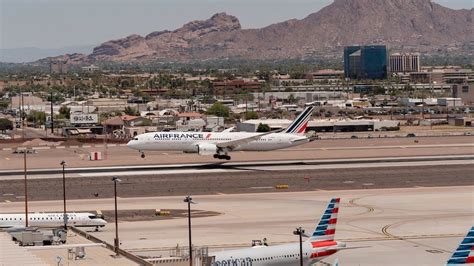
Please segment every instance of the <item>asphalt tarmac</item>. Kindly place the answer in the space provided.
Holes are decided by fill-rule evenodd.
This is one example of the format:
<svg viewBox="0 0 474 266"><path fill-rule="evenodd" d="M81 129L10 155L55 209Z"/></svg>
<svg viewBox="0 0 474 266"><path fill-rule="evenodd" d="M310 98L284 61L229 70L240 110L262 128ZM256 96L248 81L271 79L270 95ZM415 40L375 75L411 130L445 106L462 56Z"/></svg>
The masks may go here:
<svg viewBox="0 0 474 266"><path fill-rule="evenodd" d="M471 175L474 171L474 164L451 165L402 166L394 167L366 168L351 168L307 170L276 171L256 170L222 173L206 173L200 174L194 173L180 174L120 176L122 181L118 187L118 196L123 197L144 197L186 195L274 192L328 190L342 190L388 188L430 187L474 185L474 179ZM109 198L113 196L113 183L110 177L99 177L79 177L66 179L66 193L68 199L92 199ZM63 196L61 178L53 179L38 179L28 180L28 196L30 201L47 200L60 200ZM1 180L0 185L0 202L24 201L24 180ZM288 185L288 188L276 189L276 185Z"/></svg>

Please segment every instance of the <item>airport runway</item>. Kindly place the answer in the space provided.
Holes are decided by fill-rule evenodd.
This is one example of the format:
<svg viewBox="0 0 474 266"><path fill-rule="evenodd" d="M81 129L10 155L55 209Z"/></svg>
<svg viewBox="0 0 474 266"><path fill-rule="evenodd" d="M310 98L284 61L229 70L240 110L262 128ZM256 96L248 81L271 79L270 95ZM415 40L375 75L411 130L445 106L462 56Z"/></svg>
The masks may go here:
<svg viewBox="0 0 474 266"><path fill-rule="evenodd" d="M245 162L264 161L342 159L358 158L422 156L443 155L474 155L474 136L454 136L450 137L433 137L399 138L348 139L319 140L289 149L266 152L232 152L232 162ZM68 168L83 167L94 167L136 165L175 164L206 163L216 163L223 162L208 156L200 156L196 154L185 154L174 151L164 151L148 152L145 159L141 159L138 152L116 144L110 144L106 150L102 144L99 145L74 146L50 149L50 147L44 147L35 154L27 155L27 167L31 169L50 168L60 169L60 160L66 160ZM0 162L3 170L23 170L23 154L13 154L14 147L10 147L5 150L0 151ZM99 161L88 161L88 154L92 151L101 151L106 159Z"/></svg>
<svg viewBox="0 0 474 266"><path fill-rule="evenodd" d="M402 160L398 162L387 162L383 160L365 163L356 161L352 163L306 164L298 164L281 166L277 164L260 166L241 166L237 163L231 168L215 168L196 170L181 170L165 171L158 174L153 171L140 171L133 173L109 172L97 174L87 173L68 177L66 182L67 198L72 199L103 198L111 197L113 190L111 175L120 175L122 181L118 189L120 197L155 196L171 195L235 193L248 193L276 191L276 185L285 184L289 186L285 191L294 191L352 189L395 188L427 186L425 187L463 185L474 185L472 174L474 170L473 160L468 155L467 159L454 158L439 160ZM62 198L62 181L58 178L44 178L40 175L31 177L28 181L29 200L54 200ZM7 176L0 179L0 201L22 201L24 197L24 182L22 176Z"/></svg>
<svg viewBox="0 0 474 266"><path fill-rule="evenodd" d="M332 263L337 256L341 265L443 265L474 222L474 185L461 187L382 189L375 189L319 191L220 195L197 195L193 198L199 203L192 208L219 212L223 215L211 217L193 219L193 243L199 246L209 246L211 250L248 246L253 239L268 238L270 244L296 242L297 238L292 233L295 227L302 226L309 232L313 230L316 223L331 197L341 197L342 201L340 208L336 238L347 242L349 246L369 246L363 249L345 250L329 258L326 262ZM167 247L187 246L187 219L182 219L171 220L136 222L123 222L119 224L120 236L122 247L140 255L164 254ZM139 197L119 199L119 209L149 209L184 208L183 196L170 196L168 197ZM70 210L110 209L113 204L113 198L102 199L70 200L68 206ZM62 209L62 201L32 201L29 208L33 211L57 211ZM113 225L109 225L101 232L91 233L112 243L115 230ZM2 202L0 208L5 212L21 211L23 206L22 202Z"/></svg>

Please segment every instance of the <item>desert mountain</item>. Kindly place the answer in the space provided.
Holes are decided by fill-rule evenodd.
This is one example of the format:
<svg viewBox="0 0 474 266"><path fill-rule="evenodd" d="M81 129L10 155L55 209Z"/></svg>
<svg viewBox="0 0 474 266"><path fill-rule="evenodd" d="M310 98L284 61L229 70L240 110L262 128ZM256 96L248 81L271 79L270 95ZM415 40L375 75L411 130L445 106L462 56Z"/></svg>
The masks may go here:
<svg viewBox="0 0 474 266"><path fill-rule="evenodd" d="M233 16L222 13L216 14L207 20L191 22L176 30L153 32L146 36L132 35L125 38L106 42L94 48L93 53L88 56L88 61L141 61L156 60L175 61L179 60L233 58L266 59L299 58L330 48L353 44L387 44L393 47L405 45L430 47L434 48L449 45L460 45L474 42L474 10L453 10L427 0L385 0L381 1L365 0L336 0L331 4L299 21L295 19L275 24L259 29L242 29L238 19Z"/></svg>

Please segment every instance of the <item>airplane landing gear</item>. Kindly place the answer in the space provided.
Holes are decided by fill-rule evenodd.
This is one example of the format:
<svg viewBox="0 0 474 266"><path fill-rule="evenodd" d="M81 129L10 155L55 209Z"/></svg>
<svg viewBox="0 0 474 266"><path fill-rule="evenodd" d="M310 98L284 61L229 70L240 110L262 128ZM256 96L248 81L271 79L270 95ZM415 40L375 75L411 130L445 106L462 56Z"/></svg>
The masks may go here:
<svg viewBox="0 0 474 266"><path fill-rule="evenodd" d="M225 154L225 155L218 154L214 154L213 157L216 159L220 159L231 160L231 156Z"/></svg>
<svg viewBox="0 0 474 266"><path fill-rule="evenodd" d="M145 153L143 152L142 151L140 157L143 158L145 158Z"/></svg>

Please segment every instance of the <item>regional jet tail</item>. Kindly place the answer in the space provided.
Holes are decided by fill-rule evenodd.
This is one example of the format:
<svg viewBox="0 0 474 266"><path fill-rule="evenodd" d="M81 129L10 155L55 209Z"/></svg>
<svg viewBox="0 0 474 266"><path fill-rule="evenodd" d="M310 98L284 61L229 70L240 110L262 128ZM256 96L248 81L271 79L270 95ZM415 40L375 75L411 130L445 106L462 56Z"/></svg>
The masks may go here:
<svg viewBox="0 0 474 266"><path fill-rule="evenodd" d="M283 266L300 265L300 247L298 242L292 244L269 246L261 246L250 248L240 249L211 253L210 256L215 258L213 266L233 265L274 266ZM345 243L335 241L334 238L335 233L340 200L339 198L333 198L329 203L325 211L310 238L304 242L302 246L303 250L303 259L304 265L311 265L343 249L347 249Z"/></svg>
<svg viewBox="0 0 474 266"><path fill-rule="evenodd" d="M138 135L128 142L127 147L141 151L143 159L145 156L144 151L182 151L186 153L196 153L200 155L211 155L217 159L224 159L229 160L232 158L227 154L232 151L268 151L282 149L299 145L309 142L311 140L304 135L305 130L312 113L314 106L308 106L304 110L284 131L274 132L257 133L249 132L230 132L226 131L222 132L155 132Z"/></svg>
<svg viewBox="0 0 474 266"><path fill-rule="evenodd" d="M474 226L472 226L470 230L468 232L466 236L462 241L447 263L448 266L452 265L469 264L474 264Z"/></svg>

